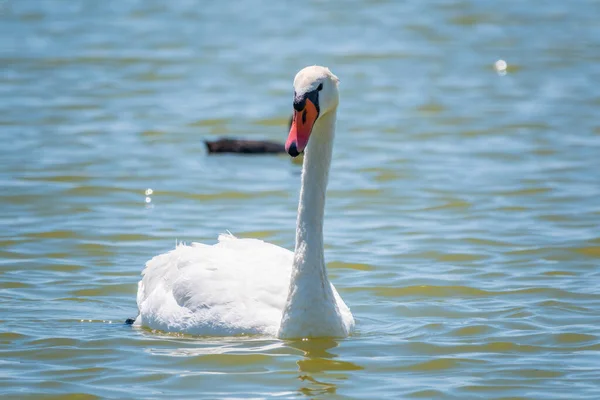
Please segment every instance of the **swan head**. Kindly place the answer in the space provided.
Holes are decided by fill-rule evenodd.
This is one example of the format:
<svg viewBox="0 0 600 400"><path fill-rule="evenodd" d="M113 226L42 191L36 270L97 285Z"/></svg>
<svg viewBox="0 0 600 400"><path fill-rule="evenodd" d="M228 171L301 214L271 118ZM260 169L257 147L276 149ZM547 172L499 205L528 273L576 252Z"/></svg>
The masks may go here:
<svg viewBox="0 0 600 400"><path fill-rule="evenodd" d="M299 71L295 77L294 82L293 118L285 148L289 155L295 157L302 153L307 145L315 123L319 118L336 108L339 101L338 86L339 80L328 68L319 66L309 66Z"/></svg>

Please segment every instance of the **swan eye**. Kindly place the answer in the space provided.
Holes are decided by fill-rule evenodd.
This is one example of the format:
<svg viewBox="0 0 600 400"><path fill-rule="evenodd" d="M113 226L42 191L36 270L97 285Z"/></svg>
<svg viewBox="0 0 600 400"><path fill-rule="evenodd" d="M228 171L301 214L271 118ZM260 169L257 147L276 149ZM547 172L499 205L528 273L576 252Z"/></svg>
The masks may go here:
<svg viewBox="0 0 600 400"><path fill-rule="evenodd" d="M323 89L323 85L321 82L317 88L317 91L321 91Z"/></svg>

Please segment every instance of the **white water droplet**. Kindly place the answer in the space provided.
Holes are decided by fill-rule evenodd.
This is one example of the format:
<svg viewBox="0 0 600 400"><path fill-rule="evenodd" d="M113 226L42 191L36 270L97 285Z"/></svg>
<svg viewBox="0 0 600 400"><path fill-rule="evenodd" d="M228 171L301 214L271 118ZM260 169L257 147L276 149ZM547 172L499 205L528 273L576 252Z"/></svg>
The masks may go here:
<svg viewBox="0 0 600 400"><path fill-rule="evenodd" d="M505 60L500 59L495 62L494 67L497 73L502 76L506 75L507 71L507 64Z"/></svg>
<svg viewBox="0 0 600 400"><path fill-rule="evenodd" d="M146 197L145 200L146 203L151 203L152 199L150 197Z"/></svg>
<svg viewBox="0 0 600 400"><path fill-rule="evenodd" d="M153 189L149 188L147 188L145 192L145 195L148 196L152 195L153 193Z"/></svg>

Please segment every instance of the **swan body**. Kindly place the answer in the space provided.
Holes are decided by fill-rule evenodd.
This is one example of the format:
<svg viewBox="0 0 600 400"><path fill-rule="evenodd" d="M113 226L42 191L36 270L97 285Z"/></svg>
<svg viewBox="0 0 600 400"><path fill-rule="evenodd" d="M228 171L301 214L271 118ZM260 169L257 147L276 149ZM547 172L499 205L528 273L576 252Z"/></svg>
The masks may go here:
<svg viewBox="0 0 600 400"><path fill-rule="evenodd" d="M331 157L338 99L338 79L327 68L315 66L300 70L294 81L294 118L285 147L287 152L294 157L305 151L296 232L295 252L255 239L240 239L230 235L220 235L218 243L211 245L196 243L178 246L169 252L155 257L147 263L138 286L137 302L139 313L133 325L168 331L200 335L223 336L246 334L262 334L288 338L323 337L346 337L354 330L354 321L351 312L328 279L323 250L323 222L326 188Z"/></svg>

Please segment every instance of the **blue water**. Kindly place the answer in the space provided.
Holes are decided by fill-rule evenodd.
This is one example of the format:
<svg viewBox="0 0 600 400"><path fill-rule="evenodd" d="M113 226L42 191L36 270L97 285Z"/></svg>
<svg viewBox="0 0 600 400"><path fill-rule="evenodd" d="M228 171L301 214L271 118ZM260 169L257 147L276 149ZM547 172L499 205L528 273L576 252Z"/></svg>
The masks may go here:
<svg viewBox="0 0 600 400"><path fill-rule="evenodd" d="M0 0L0 336L0 394L5 398L47 397L66 398L278 398L600 399L600 121L600 39L600 2L445 1L209 2ZM301 168L286 156L207 156L203 140L227 136L284 141L291 109L293 75L310 64L326 65L341 78L339 120L326 209L325 242L329 275L355 316L358 331L346 340L281 341L271 338L198 338L133 329L122 322L137 313L135 298L140 273L147 259L174 248L176 241L215 242L217 234L229 230L241 237L257 237L292 249ZM493 68L498 59L506 61L507 70Z"/></svg>

